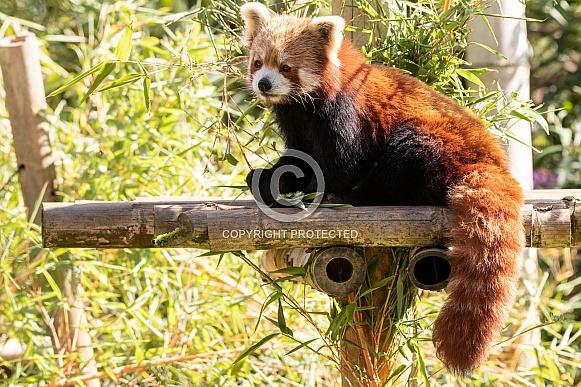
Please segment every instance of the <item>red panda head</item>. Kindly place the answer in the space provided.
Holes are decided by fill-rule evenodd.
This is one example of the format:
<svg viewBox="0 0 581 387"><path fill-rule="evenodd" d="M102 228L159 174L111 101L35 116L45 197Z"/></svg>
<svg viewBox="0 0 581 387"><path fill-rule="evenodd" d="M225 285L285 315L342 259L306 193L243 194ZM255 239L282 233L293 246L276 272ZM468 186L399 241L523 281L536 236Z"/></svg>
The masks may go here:
<svg viewBox="0 0 581 387"><path fill-rule="evenodd" d="M282 104L300 100L306 97L315 98L323 85L325 71L334 66L337 71L341 65L337 56L343 39L342 33L345 23L342 18L334 16L309 19L285 15L274 15L261 3L247 3L241 7L241 15L245 23L243 42L249 53L249 73L254 93L265 102L276 104Z"/></svg>

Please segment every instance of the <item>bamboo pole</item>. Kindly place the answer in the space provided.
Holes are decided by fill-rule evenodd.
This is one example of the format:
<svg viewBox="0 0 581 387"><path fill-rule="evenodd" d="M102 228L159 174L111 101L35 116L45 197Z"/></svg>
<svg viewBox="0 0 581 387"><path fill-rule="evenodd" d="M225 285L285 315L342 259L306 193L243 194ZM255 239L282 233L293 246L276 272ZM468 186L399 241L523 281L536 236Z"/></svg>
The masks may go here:
<svg viewBox="0 0 581 387"><path fill-rule="evenodd" d="M38 43L33 33L21 36L4 38L0 42L0 66L2 70L4 87L6 94L6 104L11 125L15 152L19 170L19 179L25 204L30 219L35 208L35 204L42 194L42 201L54 201L58 200L56 181L56 173L48 133L48 124L42 116L47 107L38 51ZM35 223L40 224L40 213L34 219Z"/></svg>
<svg viewBox="0 0 581 387"><path fill-rule="evenodd" d="M42 203L42 227L44 247L83 248L154 248L153 240L161 235L177 230L167 238L158 238L164 247L192 247L215 251L254 250L299 247L321 247L339 245L362 246L420 246L446 245L451 214L448 208L427 206L320 208L308 217L292 222L282 222L265 215L251 199L208 199L187 197L176 199L161 198L157 200L147 199L131 202ZM528 247L565 247L581 245L581 190L557 190L553 191L525 191L526 203L522 211ZM276 209L282 213L292 213L301 210L295 209Z"/></svg>

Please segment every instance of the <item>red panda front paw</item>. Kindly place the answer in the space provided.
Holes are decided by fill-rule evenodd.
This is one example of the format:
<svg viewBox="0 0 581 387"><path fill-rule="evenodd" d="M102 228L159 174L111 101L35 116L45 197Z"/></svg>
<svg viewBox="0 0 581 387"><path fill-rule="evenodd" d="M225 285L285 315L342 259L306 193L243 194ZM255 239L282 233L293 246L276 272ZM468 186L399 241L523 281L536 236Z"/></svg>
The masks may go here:
<svg viewBox="0 0 581 387"><path fill-rule="evenodd" d="M276 203L276 201L271 192L270 186L270 182L272 175L272 169L266 169L258 168L250 171L246 178L246 183L255 199L260 202L268 206L271 206ZM258 176L254 176L257 171L259 174Z"/></svg>
<svg viewBox="0 0 581 387"><path fill-rule="evenodd" d="M252 169L248 174L245 179L247 185L251 192L252 194L253 192L252 179L254 174L256 170L254 169Z"/></svg>
<svg viewBox="0 0 581 387"><path fill-rule="evenodd" d="M329 193L324 196L323 203L334 204L347 204L347 200L345 197L338 194L333 193Z"/></svg>

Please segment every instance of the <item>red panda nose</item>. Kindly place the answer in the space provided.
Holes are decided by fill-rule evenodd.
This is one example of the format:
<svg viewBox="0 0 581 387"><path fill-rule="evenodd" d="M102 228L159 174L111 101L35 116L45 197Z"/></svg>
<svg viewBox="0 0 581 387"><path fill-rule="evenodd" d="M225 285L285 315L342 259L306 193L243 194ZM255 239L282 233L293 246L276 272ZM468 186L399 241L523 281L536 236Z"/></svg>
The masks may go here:
<svg viewBox="0 0 581 387"><path fill-rule="evenodd" d="M263 78L261 79L260 79L257 85L258 89L262 92L266 92L272 89L272 83L267 78Z"/></svg>

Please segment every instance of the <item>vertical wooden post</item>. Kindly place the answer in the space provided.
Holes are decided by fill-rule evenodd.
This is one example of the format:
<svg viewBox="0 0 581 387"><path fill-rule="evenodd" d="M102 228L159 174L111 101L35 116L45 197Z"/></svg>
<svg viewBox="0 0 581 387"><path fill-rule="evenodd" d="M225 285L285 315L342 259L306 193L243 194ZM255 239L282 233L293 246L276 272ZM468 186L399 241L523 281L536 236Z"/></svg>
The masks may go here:
<svg viewBox="0 0 581 387"><path fill-rule="evenodd" d="M38 52L38 45L34 34L30 33L22 36L3 38L0 42L0 62L6 95L6 103L12 130L15 151L19 170L19 179L23 193L24 203L28 210L29 217L32 216L36 202L40 196L46 184L46 189L42 198L43 201L57 201L56 174L48 134L48 123L43 119L42 114L47 108ZM33 220L36 224L40 224L40 211Z"/></svg>
<svg viewBox="0 0 581 387"><path fill-rule="evenodd" d="M48 124L42 116L47 107L40 63L38 44L34 33L30 33L20 36L10 37L0 40L0 63L6 95L6 104L9 115L19 172L19 180L29 218L37 224L41 224L41 214L39 210L32 220L36 202L40 198L45 202L59 201L60 197L57 192L56 173L48 133ZM88 324L82 297L78 296L82 290L71 268L61 268L59 282L60 288L67 297L68 309L64 308L55 311L55 322L59 343L53 343L56 352L77 350L84 367L83 373L95 373L97 369L92 347L91 337L84 329ZM86 381L86 387L99 387L101 382L97 379Z"/></svg>
<svg viewBox="0 0 581 387"><path fill-rule="evenodd" d="M361 10L357 8L355 1L349 0L345 1L341 0L332 0L332 13L335 15L339 15L345 19L346 23L354 27L365 29L370 29L369 16L364 14ZM369 37L367 34L359 32L345 32L345 36L349 39L352 40L357 47L361 47L367 43Z"/></svg>
<svg viewBox="0 0 581 387"><path fill-rule="evenodd" d="M376 289L366 297L357 301L357 306L362 308L366 311L356 312L353 325L347 329L341 349L341 364L342 386L373 387L383 386L386 381L398 365L397 363L401 358L397 350L400 341L396 338L397 332L395 326L415 301L415 290L408 277L406 271L408 249L399 249L399 254L394 254L395 249L388 247L369 247L364 249L364 254L369 266L367 281L372 286L382 280L393 276L393 280L381 288ZM398 302L401 302L401 310L398 310ZM397 292L399 285L401 293Z"/></svg>
<svg viewBox="0 0 581 387"><path fill-rule="evenodd" d="M501 87L506 94L517 92L524 101L530 99L530 67L528 59L528 44L526 31L525 10L525 4L517 0L502 0L498 2L492 2L487 13L507 16L511 18L495 17L488 17L488 21L495 35L493 36L481 18L475 18L471 24L472 31L469 38L492 48L503 54L505 58L500 57L479 46L472 44L467 48L466 57L474 68L489 68L493 71L479 77L487 87L492 88ZM519 140L511 140L508 147L509 163L509 168L524 190L529 190L533 189L532 176L532 149L526 144L531 144L531 124L524 120L515 120L506 124Z"/></svg>
<svg viewBox="0 0 581 387"><path fill-rule="evenodd" d="M362 30L373 30L373 34L377 38L378 35L383 36L388 32L383 23L374 23L370 22L370 16L357 7L356 1L352 0L332 0L332 12L334 15L338 15L344 18L347 24ZM346 31L344 36L353 41L356 47L361 47L368 43L370 38L369 33L354 31L356 32ZM384 13L388 13L388 8L387 1L383 0L374 0L369 3L381 11L380 14Z"/></svg>
<svg viewBox="0 0 581 387"><path fill-rule="evenodd" d="M382 386L393 370L395 362L387 356L375 358L370 348L379 353L389 353L394 344L393 327L385 320L391 318L392 310L388 299L395 295L389 291L388 286L383 289L378 289L371 293L367 299L358 301L359 306L372 307L368 313L357 312L355 318L355 324L346 330L341 352L341 363L342 383L343 387L360 386ZM368 273L367 282L372 285L385 278L398 269L392 266L398 264L394 258L391 248L364 248L364 253L367 263L374 261L373 270ZM359 8L355 0L332 0L332 13L343 17L348 24L363 29L379 28L380 23L372 24L369 20L369 16ZM369 35L362 32L346 32L346 37L352 40L356 46L361 47L369 42ZM387 13L387 5L383 0L379 0L375 3ZM406 268L399 268L404 276ZM385 31L374 31L374 33L385 33ZM361 305L364 301L369 305ZM406 275L405 281L409 281Z"/></svg>

